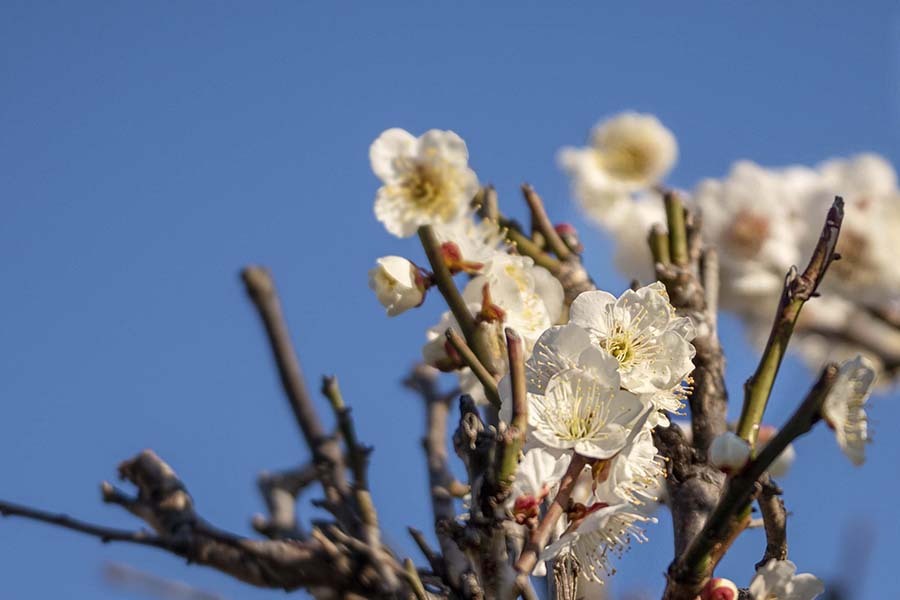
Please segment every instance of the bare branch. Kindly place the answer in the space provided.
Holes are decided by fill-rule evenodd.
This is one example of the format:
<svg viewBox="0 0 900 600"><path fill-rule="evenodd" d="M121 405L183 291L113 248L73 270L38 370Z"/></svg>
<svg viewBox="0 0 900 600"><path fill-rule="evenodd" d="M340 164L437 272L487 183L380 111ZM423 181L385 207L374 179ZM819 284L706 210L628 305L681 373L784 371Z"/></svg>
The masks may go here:
<svg viewBox="0 0 900 600"><path fill-rule="evenodd" d="M542 200L532 186L526 183L521 186L523 195L531 213L533 229L541 233L551 251L561 260L565 261L570 258L572 252L556 231L546 212Z"/></svg>
<svg viewBox="0 0 900 600"><path fill-rule="evenodd" d="M425 427L426 432L422 442L426 455L428 470L428 478L436 535L441 549L443 566L442 570L447 584L452 590L461 590L464 584L463 579L465 573L471 570L470 562L446 530L446 524L454 522L456 515L453 496L449 492L456 482L448 467L447 446L447 424L451 395L440 393L437 388L436 373L434 369L425 365L417 365L404 382L407 387L419 393L424 400L426 412Z"/></svg>
<svg viewBox="0 0 900 600"><path fill-rule="evenodd" d="M257 485L265 501L270 514L269 519L261 515L256 515L252 522L254 529L268 537L275 538L289 538L302 539L306 536L300 528L296 516L296 505L297 499L302 490L318 480L318 469L311 463L298 468L274 473L266 472L261 473L257 479Z"/></svg>
<svg viewBox="0 0 900 600"><path fill-rule="evenodd" d="M762 490L757 500L761 513L767 541L765 552L761 561L756 564L757 569L765 565L770 559L781 560L786 560L788 556L787 529L787 515L781 495L781 491L768 475L764 475L760 480Z"/></svg>
<svg viewBox="0 0 900 600"><path fill-rule="evenodd" d="M351 527L356 518L345 501L349 494L349 487L344 470L342 453L336 441L327 434L317 414L305 383L297 356L290 338L273 279L267 269L255 265L242 270L242 276L247 292L257 309L264 325L283 386L296 420L312 453L326 497L326 505L346 525Z"/></svg>

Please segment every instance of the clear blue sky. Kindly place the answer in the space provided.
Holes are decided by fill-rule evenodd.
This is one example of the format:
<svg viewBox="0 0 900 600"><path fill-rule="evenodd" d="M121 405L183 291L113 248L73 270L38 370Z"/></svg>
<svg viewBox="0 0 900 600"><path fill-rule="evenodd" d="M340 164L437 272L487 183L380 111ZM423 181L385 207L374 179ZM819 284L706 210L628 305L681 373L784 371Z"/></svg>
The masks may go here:
<svg viewBox="0 0 900 600"><path fill-rule="evenodd" d="M371 215L377 181L368 169L367 146L386 127L455 129L468 141L473 165L483 180L495 182L510 213L518 210L517 185L526 178L542 192L556 218L582 225L553 157L560 146L581 142L597 118L626 108L654 112L678 135L682 156L671 182L688 188L700 177L722 175L734 159L749 158L768 164L814 161L870 149L900 164L900 8L893 2L678 3L564 3L446 3L178 2L39 2L7 0L0 5L0 428L0 496L119 526L136 526L135 519L99 502L98 482L114 476L117 462L148 446L157 450L185 479L201 512L214 523L247 534L250 515L263 509L253 482L260 469L288 466L306 457L280 389L256 318L236 277L240 266L259 261L275 270L308 377L338 373L363 439L374 445L373 490L392 543L412 555L404 526L428 527L418 401L397 383L418 355L424 331L442 310L434 300L414 313L388 320L366 286L366 272L377 255L421 255L412 242L390 238ZM895 396L873 402L875 441L867 466L853 470L825 429L799 441L796 468L783 483L790 511L791 556L802 568L826 577L836 573L846 527L868 532L874 550L858 599L895 596L900 407ZM100 580L102 562L113 559L243 600L282 597L280 592L256 590L150 549L104 546L92 539L21 520L0 520L0 596L7 598L130 598ZM653 543L635 547L620 563L614 591L660 590L671 544L665 521L649 532ZM745 585L764 545L761 532L750 532L739 543L720 571ZM619 292L625 281L610 271L607 242L583 226L588 262L601 286ZM730 321L725 329L732 395L751 370L755 355ZM808 385L810 374L791 361L770 410L778 424Z"/></svg>

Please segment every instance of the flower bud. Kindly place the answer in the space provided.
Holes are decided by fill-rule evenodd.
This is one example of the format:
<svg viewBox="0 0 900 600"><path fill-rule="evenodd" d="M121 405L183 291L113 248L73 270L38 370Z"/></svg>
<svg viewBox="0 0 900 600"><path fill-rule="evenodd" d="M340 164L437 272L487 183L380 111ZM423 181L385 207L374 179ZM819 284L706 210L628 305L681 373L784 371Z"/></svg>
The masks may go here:
<svg viewBox="0 0 900 600"><path fill-rule="evenodd" d="M731 580L723 578L712 578L706 585L701 592L700 596L700 600L736 600L739 596L738 590L735 584Z"/></svg>
<svg viewBox="0 0 900 600"><path fill-rule="evenodd" d="M475 274L485 267L483 263L465 260L458 245L450 241L442 243L440 248L442 257L451 274L455 274L462 272L471 274Z"/></svg>
<svg viewBox="0 0 900 600"><path fill-rule="evenodd" d="M744 440L732 432L726 432L716 437L712 442L709 449L709 459L711 464L724 472L729 473L739 470L747 463L750 457L751 450L749 444Z"/></svg>
<svg viewBox="0 0 900 600"><path fill-rule="evenodd" d="M418 306L424 301L425 289L425 282L420 270L415 264L404 258L396 256L388 256L377 259L375 267L369 271L369 287L374 291L379 301L386 309L388 316L396 316L411 308Z"/></svg>
<svg viewBox="0 0 900 600"><path fill-rule="evenodd" d="M790 469L796 457L796 451L790 443L772 463L767 470L772 477L777 479L786 475ZM770 425L761 425L758 434L758 444L762 447L770 441L777 432L776 428Z"/></svg>

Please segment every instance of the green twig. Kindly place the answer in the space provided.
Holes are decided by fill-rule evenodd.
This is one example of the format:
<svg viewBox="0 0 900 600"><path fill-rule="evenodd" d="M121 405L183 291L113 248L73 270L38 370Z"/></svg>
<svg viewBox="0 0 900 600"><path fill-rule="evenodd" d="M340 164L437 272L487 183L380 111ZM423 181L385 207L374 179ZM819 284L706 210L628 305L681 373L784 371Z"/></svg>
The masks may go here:
<svg viewBox="0 0 900 600"><path fill-rule="evenodd" d="M506 494L514 479L520 456L525 440L528 421L528 406L526 382L524 349L521 337L512 328L506 328L505 332L509 365L509 374L512 393L512 418L503 436L503 447L497 479L501 494Z"/></svg>
<svg viewBox="0 0 900 600"><path fill-rule="evenodd" d="M687 231L683 204L677 192L670 190L665 193L664 200L668 228L669 250L671 262L679 266L686 266L690 260L688 248Z"/></svg>
<svg viewBox="0 0 900 600"><path fill-rule="evenodd" d="M682 555L671 564L668 570L668 583L663 600L694 600L723 552L719 548L727 546L749 520L750 503L760 488L759 480L771 465L791 442L810 431L813 425L821 419L821 408L836 378L837 365L827 365L806 397L787 422L755 458L733 477L729 479L718 503L701 530L691 542Z"/></svg>
<svg viewBox="0 0 900 600"><path fill-rule="evenodd" d="M523 184L521 188L532 217L532 225L535 230L541 233L551 251L561 260L566 260L573 254L568 246L559 235L549 218L544 207L542 199L529 184Z"/></svg>
<svg viewBox="0 0 900 600"><path fill-rule="evenodd" d="M810 261L801 276L794 267L787 275L776 318L757 369L744 386L745 394L743 407L737 428L738 435L754 446L760 423L795 325L805 302L815 295L817 289L834 257L844 213L842 198L836 197L828 213L825 224Z"/></svg>
<svg viewBox="0 0 900 600"><path fill-rule="evenodd" d="M448 329L445 334L447 339L456 352L458 353L464 364L470 368L483 387L488 401L499 410L501 402L495 378L480 361L469 346L467 345L465 340L452 329Z"/></svg>
<svg viewBox="0 0 900 600"><path fill-rule="evenodd" d="M648 238L648 242L653 258L655 264L669 264L671 261L668 236L664 228L659 224L655 224L651 229Z"/></svg>

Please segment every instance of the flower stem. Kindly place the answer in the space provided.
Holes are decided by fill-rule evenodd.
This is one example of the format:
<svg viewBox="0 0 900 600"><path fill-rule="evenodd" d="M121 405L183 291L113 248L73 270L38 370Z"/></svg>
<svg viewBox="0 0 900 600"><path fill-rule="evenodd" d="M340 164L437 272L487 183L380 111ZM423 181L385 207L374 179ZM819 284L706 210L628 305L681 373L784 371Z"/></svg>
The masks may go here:
<svg viewBox="0 0 900 600"><path fill-rule="evenodd" d="M518 572L524 574L530 574L537 563L540 553L547 543L556 523L565 512L579 476L587 463L587 459L574 452L569 466L561 481L557 494L538 526L533 530L515 566Z"/></svg>
<svg viewBox="0 0 900 600"><path fill-rule="evenodd" d="M472 371L483 387L488 401L499 411L501 401L499 395L495 378L480 361L468 345L465 340L452 329L448 329L445 334L450 344L459 355L462 360Z"/></svg>

